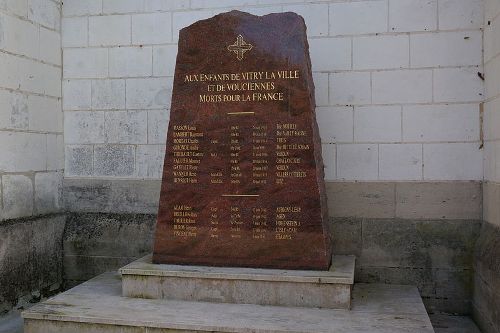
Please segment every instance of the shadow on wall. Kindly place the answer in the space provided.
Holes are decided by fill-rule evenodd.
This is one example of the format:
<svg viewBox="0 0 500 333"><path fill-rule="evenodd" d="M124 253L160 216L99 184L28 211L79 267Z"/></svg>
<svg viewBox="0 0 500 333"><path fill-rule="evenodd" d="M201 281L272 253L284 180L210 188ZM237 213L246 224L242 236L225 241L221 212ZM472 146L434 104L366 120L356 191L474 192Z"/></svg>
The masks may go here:
<svg viewBox="0 0 500 333"><path fill-rule="evenodd" d="M63 256L62 249L62 243L65 221L65 215L58 215L42 216L33 218L4 221L0 222L0 313L9 311L13 307L22 307L25 302L37 302L43 297L51 296L62 289Z"/></svg>

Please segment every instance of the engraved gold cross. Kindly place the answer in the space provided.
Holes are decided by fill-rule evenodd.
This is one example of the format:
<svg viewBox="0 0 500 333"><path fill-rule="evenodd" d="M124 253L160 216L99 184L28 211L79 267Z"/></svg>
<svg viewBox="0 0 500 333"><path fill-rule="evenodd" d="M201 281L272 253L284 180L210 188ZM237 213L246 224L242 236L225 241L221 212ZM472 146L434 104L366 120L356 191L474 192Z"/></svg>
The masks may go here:
<svg viewBox="0 0 500 333"><path fill-rule="evenodd" d="M236 53L237 57L237 59L241 61L244 57L244 53L252 49L253 45L246 43L243 39L242 35L238 35L235 43L231 45L228 46L227 49L232 52Z"/></svg>

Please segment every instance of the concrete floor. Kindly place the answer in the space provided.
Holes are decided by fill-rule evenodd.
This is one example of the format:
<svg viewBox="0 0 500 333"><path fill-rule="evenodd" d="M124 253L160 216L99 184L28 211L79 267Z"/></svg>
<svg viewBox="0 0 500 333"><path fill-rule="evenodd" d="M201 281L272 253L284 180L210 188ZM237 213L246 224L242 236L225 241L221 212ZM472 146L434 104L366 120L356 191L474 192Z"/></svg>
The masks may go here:
<svg viewBox="0 0 500 333"><path fill-rule="evenodd" d="M0 316L0 333L23 333L23 321L20 315L20 311L13 311L4 316Z"/></svg>
<svg viewBox="0 0 500 333"><path fill-rule="evenodd" d="M446 314L432 314L430 317L435 333L481 333L480 331L470 317L466 316L454 316ZM20 314L20 311L13 311L0 317L0 333L23 333L23 321Z"/></svg>
<svg viewBox="0 0 500 333"><path fill-rule="evenodd" d="M446 314L434 314L429 316L432 324L436 333L481 333L481 332L471 318L467 316L453 316Z"/></svg>

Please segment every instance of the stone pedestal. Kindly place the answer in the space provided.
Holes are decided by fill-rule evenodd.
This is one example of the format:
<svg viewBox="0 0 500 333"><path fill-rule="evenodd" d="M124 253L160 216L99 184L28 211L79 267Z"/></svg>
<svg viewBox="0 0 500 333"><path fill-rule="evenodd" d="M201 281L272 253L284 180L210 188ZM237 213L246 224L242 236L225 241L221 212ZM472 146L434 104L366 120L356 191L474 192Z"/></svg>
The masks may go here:
<svg viewBox="0 0 500 333"><path fill-rule="evenodd" d="M113 273L106 273L68 291L36 305L23 313L25 333L140 333L205 332L246 333L250 332L271 333L324 333L328 332L371 333L399 333L403 332L420 333L430 333L434 331L416 287L409 286L356 284L353 289L353 299L352 310L292 307L265 306L250 304L237 304L181 301L161 299L147 299L122 297L120 275Z"/></svg>
<svg viewBox="0 0 500 333"><path fill-rule="evenodd" d="M120 269L122 277L122 295L128 297L155 299L163 299L220 303L252 304L294 307L314 307L336 309L349 309L351 304L351 294L354 278L355 256L333 256L331 269L327 271L315 271L239 268L152 264L151 256L147 256Z"/></svg>

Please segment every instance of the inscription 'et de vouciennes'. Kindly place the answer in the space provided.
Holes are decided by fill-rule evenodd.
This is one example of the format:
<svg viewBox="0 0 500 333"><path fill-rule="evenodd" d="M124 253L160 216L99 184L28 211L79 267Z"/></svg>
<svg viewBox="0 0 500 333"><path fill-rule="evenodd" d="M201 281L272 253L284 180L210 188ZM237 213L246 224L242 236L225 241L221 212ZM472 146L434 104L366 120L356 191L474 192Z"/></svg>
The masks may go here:
<svg viewBox="0 0 500 333"><path fill-rule="evenodd" d="M156 263L298 269L329 269L331 254L320 140L315 115L314 89L304 20L295 13L272 14L260 17L237 11L232 11L201 21L181 30L175 75L153 259Z"/></svg>

